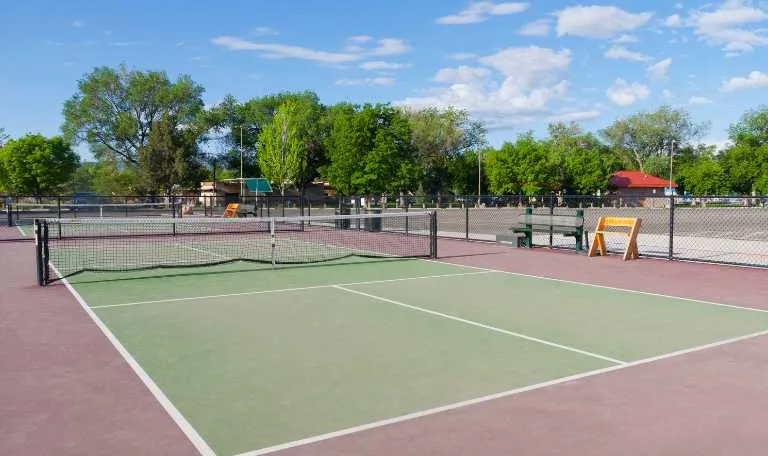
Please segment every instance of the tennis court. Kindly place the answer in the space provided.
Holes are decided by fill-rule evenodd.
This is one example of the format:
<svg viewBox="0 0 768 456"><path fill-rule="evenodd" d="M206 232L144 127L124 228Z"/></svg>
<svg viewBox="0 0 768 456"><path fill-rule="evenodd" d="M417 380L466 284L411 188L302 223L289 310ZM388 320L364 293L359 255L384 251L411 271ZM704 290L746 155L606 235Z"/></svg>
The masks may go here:
<svg viewBox="0 0 768 456"><path fill-rule="evenodd" d="M287 230L276 236L289 262L274 262L274 227L247 235L213 224L224 243L204 243L199 230L184 237L157 240L123 236L134 225L114 221L109 225L79 224L50 251L51 267L70 269L64 281L201 453L222 455L265 454L379 426L432 415L557 383L621 369L690 350L768 333L768 313L759 310L530 276L428 259L431 227L419 224L417 214L410 216L409 244L402 242L403 217L386 219L380 232L329 229ZM124 258L143 258L150 270L136 270ZM99 266L103 272L88 271L87 264ZM223 255L247 261L221 261ZM318 264L291 264L318 259ZM403 258L414 251L422 258ZM393 246L408 245L407 250L393 250ZM209 267L191 267L203 261ZM162 269L175 264L188 267Z"/></svg>

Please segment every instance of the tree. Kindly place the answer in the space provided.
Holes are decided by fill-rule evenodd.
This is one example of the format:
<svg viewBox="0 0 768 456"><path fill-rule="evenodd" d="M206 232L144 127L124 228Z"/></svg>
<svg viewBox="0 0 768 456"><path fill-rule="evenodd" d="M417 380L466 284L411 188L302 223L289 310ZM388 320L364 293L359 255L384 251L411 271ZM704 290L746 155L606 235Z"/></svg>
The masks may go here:
<svg viewBox="0 0 768 456"><path fill-rule="evenodd" d="M238 102L234 96L229 95L219 104L204 112L199 118L201 129L212 132L215 136L226 148L220 159L226 169L240 171L241 140L242 138L243 171L246 176L261 175L257 153L259 136L264 128L272 122L279 107L286 102L293 101L299 105L294 116L296 124L301 124L299 131L306 148L303 157L301 169L295 185L301 191L318 176L318 169L324 162L325 157L323 142L324 132L322 119L325 109L314 92L284 92L251 99L243 103ZM210 140L214 138L209 135L204 140Z"/></svg>
<svg viewBox="0 0 768 456"><path fill-rule="evenodd" d="M291 184L295 184L300 174L302 161L306 146L302 140L298 118L298 104L294 101L286 101L277 110L272 121L264 127L258 137L260 146L258 154L258 159L260 167L264 176L280 188L281 195L285 194L286 187Z"/></svg>
<svg viewBox="0 0 768 456"><path fill-rule="evenodd" d="M178 122L170 116L165 116L155 122L151 129L147 144L139 149L140 173L147 187L151 190L161 190L167 195L171 195L175 185L197 186L203 173L203 167L199 159L195 133L179 126Z"/></svg>
<svg viewBox="0 0 768 456"><path fill-rule="evenodd" d="M490 190L497 195L516 194L537 195L553 189L556 178L548 160L548 152L546 146L534 139L533 133L529 132L518 137L515 143L504 143L500 150L490 153L486 164Z"/></svg>
<svg viewBox="0 0 768 456"><path fill-rule="evenodd" d="M733 145L721 154L719 161L728 179L730 189L742 194L759 193L768 194L768 108L762 108L754 110L747 111L740 120L729 128L729 138Z"/></svg>
<svg viewBox="0 0 768 456"><path fill-rule="evenodd" d="M330 108L327 115L328 133L325 143L329 163L322 169L322 173L342 195L363 194L400 193L412 190L416 184L419 173L416 160L416 152L411 136L411 125L406 117L398 110L386 104L355 106L343 102Z"/></svg>
<svg viewBox="0 0 768 456"><path fill-rule="evenodd" d="M553 178L553 185L552 190L580 194L592 194L598 190L607 188L608 182L612 173L621 168L620 163L599 140L590 133L584 133L576 123L569 123L555 122L548 125L549 137L543 144L549 151L548 159Z"/></svg>
<svg viewBox="0 0 768 456"><path fill-rule="evenodd" d="M40 195L58 193L68 183L79 164L79 157L72 150L69 144L60 136L49 138L39 135L27 135L18 139L8 141L0 150L0 166L5 170L1 173L5 176L7 189L14 192Z"/></svg>
<svg viewBox="0 0 768 456"><path fill-rule="evenodd" d="M359 146L355 121L357 107L348 103L340 103L330 107L325 119L327 129L329 133L324 141L328 157L328 164L321 169L321 174L332 184L339 195L349 196L359 191L353 180L353 175L359 166L362 151Z"/></svg>
<svg viewBox="0 0 768 456"><path fill-rule="evenodd" d="M662 106L653 112L641 112L622 119L618 119L599 133L626 166L638 169L642 171L647 171L647 163L654 157L662 157L669 153L672 141L676 142L674 147L682 147L703 136L709 129L709 123L694 123L688 112L682 109L673 109L668 106Z"/></svg>
<svg viewBox="0 0 768 456"><path fill-rule="evenodd" d="M425 193L440 194L450 186L450 177L449 168L451 160L456 156L471 151L475 151L485 145L486 130L482 123L472 120L467 111L450 108L443 110L436 108L429 108L417 111L403 110L411 125L413 139L418 155L418 160L422 167L422 189Z"/></svg>
<svg viewBox="0 0 768 456"><path fill-rule="evenodd" d="M148 144L152 128L161 118L172 119L179 125L193 126L197 117L203 106L202 95L204 89L193 82L189 76L183 75L172 83L163 71L129 71L124 65L117 69L101 67L95 69L78 82L78 92L65 102L63 112L65 120L62 129L66 139L77 143L86 142L98 153L97 159L106 154L132 165L139 165L139 151Z"/></svg>
<svg viewBox="0 0 768 456"><path fill-rule="evenodd" d="M727 179L723 169L712 153L706 153L698 157L692 163L687 163L680 167L680 177L679 181L686 191L696 195L717 195L727 193L728 189Z"/></svg>

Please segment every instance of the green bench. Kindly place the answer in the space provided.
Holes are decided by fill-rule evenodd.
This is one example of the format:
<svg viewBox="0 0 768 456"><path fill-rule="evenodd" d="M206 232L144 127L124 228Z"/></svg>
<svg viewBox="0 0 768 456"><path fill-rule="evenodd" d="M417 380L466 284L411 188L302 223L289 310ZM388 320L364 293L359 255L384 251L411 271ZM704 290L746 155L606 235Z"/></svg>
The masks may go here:
<svg viewBox="0 0 768 456"><path fill-rule="evenodd" d="M575 216L569 215L532 214L531 208L526 208L526 213L520 215L517 220L517 226L512 227L509 234L500 234L496 236L497 242L504 243L513 243L520 247L533 248L533 233L538 232L553 234L559 234L575 238L576 244L575 248L578 252L584 250L584 244L585 236L583 211L578 209ZM552 239L550 235L550 248Z"/></svg>
<svg viewBox="0 0 768 456"><path fill-rule="evenodd" d="M238 213L239 217L243 217L252 216L256 217L258 215L257 212L256 206L252 204L251 205L245 204L240 204Z"/></svg>

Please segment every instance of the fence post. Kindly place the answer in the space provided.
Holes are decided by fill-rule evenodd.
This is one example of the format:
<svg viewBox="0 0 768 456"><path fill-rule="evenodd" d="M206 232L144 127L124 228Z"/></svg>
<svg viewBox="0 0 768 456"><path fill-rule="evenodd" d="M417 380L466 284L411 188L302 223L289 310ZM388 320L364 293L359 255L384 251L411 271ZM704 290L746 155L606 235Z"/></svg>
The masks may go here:
<svg viewBox="0 0 768 456"><path fill-rule="evenodd" d="M470 214L469 205L466 199L466 197L464 201L465 213L465 240L469 240L469 216Z"/></svg>
<svg viewBox="0 0 768 456"><path fill-rule="evenodd" d="M61 219L61 195L58 195L57 198L57 218L60 219Z"/></svg>
<svg viewBox="0 0 768 456"><path fill-rule="evenodd" d="M554 215L554 211L555 201L554 195L550 195L550 215ZM549 247L551 248L553 245L553 228L554 227L550 226L549 235Z"/></svg>
<svg viewBox="0 0 768 456"><path fill-rule="evenodd" d="M674 194L670 194L670 202L669 225L669 235L668 260L674 260L674 223L675 203L675 199Z"/></svg>

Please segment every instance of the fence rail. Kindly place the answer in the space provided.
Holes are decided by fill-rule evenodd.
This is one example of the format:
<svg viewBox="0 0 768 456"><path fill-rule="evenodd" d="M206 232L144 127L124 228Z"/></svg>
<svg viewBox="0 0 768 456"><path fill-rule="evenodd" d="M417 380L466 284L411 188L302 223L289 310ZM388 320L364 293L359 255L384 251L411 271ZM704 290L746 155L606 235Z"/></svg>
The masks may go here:
<svg viewBox="0 0 768 456"><path fill-rule="evenodd" d="M168 198L155 196L102 196L83 198L65 195L5 196L0 203L0 216L7 220L0 229L0 240L31 240L31 226L35 218L121 217L221 217L228 202L237 202L248 206L257 216L330 215L344 213L360 213L367 210L398 211L433 209L437 212L439 236L470 241L494 241L497 234L506 233L526 207L531 207L536 214L574 214L577 208L583 209L586 233L593 233L600 216L641 217L642 223L638 244L641 255L673 259L763 267L768 268L768 197L724 197L720 196L689 198L677 197L633 198L610 196L490 196L394 196L374 198L359 197L297 196L248 196L241 199L193 195ZM557 248L574 248L575 239L554 234L551 238L551 245ZM608 237L608 251L619 252L623 250L623 239ZM533 236L535 245L550 245L550 235L545 233Z"/></svg>

